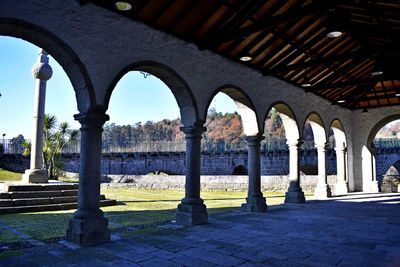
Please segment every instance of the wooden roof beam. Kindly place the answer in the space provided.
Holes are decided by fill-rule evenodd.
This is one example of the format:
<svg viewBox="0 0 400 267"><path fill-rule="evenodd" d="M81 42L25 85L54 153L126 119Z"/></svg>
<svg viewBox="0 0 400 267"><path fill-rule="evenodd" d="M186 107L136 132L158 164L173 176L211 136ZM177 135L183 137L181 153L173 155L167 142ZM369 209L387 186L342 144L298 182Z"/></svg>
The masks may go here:
<svg viewBox="0 0 400 267"><path fill-rule="evenodd" d="M283 72L288 72L294 70L307 68L324 64L337 62L342 61L346 61L350 59L356 59L367 56L363 53L358 51L359 52L347 53L335 56L331 56L314 60L310 60L306 62L279 67L276 67L266 71L262 74L267 75L272 75Z"/></svg>
<svg viewBox="0 0 400 267"><path fill-rule="evenodd" d="M269 30L274 27L280 24L285 22L289 22L314 13L321 11L321 5L313 3L298 9L288 11L280 15L275 16L271 17L267 17L256 22L250 25L239 28L235 28L225 31L225 33L219 33L219 37L217 35L213 41L218 43L223 42L229 41L236 38L244 36L248 36L256 32L263 30Z"/></svg>
<svg viewBox="0 0 400 267"><path fill-rule="evenodd" d="M319 84L311 87L308 91L308 92L312 92L327 89L341 88L349 86L366 85L375 84L379 82L388 80L392 80L391 78L384 76L379 76L375 78L374 77L369 79L352 80L343 82L332 83L324 84ZM395 79L397 78L393 77L391 77Z"/></svg>

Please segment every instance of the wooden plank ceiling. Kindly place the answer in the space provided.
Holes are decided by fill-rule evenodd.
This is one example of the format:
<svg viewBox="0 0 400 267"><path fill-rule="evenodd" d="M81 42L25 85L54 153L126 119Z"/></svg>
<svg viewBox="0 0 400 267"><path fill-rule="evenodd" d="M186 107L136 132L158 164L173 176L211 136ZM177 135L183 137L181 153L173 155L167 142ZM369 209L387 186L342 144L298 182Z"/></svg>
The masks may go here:
<svg viewBox="0 0 400 267"><path fill-rule="evenodd" d="M352 109L371 108L396 105L400 103L400 0L359 0L337 1L317 0L201 0L125 0L133 6L130 10L122 11L116 8L115 1L105 0L83 0L81 4L92 3L155 28L197 45L199 49L208 49L234 61L256 69L266 75L272 75L301 87L306 91L330 100L334 104L340 105ZM339 37L329 38L326 34L333 31L343 32ZM250 54L251 60L241 62L240 57Z"/></svg>

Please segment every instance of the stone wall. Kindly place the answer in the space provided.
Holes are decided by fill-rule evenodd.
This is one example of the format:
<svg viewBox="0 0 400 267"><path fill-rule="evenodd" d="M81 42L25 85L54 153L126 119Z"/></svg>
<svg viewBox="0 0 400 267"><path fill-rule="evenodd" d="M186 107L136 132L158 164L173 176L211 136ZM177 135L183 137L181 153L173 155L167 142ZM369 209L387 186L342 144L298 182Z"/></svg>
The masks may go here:
<svg viewBox="0 0 400 267"><path fill-rule="evenodd" d="M376 179L380 182L382 182L385 176L389 170L392 165L399 165L398 167L400 168L400 164L397 162L400 162L400 148L381 148L376 150L377 153L375 158L376 160Z"/></svg>
<svg viewBox="0 0 400 267"><path fill-rule="evenodd" d="M184 190L185 177L182 175L107 175L103 177L102 187L126 187L133 188L156 189L167 189ZM248 176L228 176L201 176L201 191L246 191L248 186ZM285 192L289 183L288 176L261 176L261 186L263 191L268 191ZM317 184L317 176L301 175L301 186L305 192L312 192ZM328 183L331 187L334 191L334 185L336 182L336 176L328 176Z"/></svg>
<svg viewBox="0 0 400 267"><path fill-rule="evenodd" d="M14 154L0 154L0 168L6 169L8 170L22 173L23 172L30 167L30 158L28 157L24 157L20 155Z"/></svg>
<svg viewBox="0 0 400 267"><path fill-rule="evenodd" d="M102 174L109 174L144 175L151 173L160 171L172 175L183 175L185 172L185 152L163 152L161 153L119 153L103 154L102 159ZM247 150L240 152L214 153L202 153L201 160L201 173L204 175L232 175L238 167L242 166L247 170ZM287 175L289 171L289 154L287 150L276 150L261 153L261 175ZM317 155L316 150L305 150L301 151L300 164L301 171L309 175L317 175ZM71 172L79 172L79 154L63 155L65 166L65 170ZM336 155L333 150L329 150L327 156L327 171L328 175L336 174Z"/></svg>

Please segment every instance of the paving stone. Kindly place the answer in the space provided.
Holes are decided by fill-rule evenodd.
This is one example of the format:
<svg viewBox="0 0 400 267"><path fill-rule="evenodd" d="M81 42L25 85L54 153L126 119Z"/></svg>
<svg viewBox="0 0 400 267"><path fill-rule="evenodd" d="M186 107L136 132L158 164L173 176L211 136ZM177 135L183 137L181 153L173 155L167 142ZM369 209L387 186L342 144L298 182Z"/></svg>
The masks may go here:
<svg viewBox="0 0 400 267"><path fill-rule="evenodd" d="M193 246L180 242L170 242L166 243L159 247L166 251L173 252L177 252L186 250L192 248Z"/></svg>
<svg viewBox="0 0 400 267"><path fill-rule="evenodd" d="M263 263L253 262L246 262L238 266L243 267L263 267L267 266Z"/></svg>
<svg viewBox="0 0 400 267"><path fill-rule="evenodd" d="M230 256L239 251L241 250L239 249L234 247L230 247L229 246L225 247L220 247L213 250L213 252L223 255L225 255Z"/></svg>
<svg viewBox="0 0 400 267"><path fill-rule="evenodd" d="M148 260L147 260L139 263L140 266L145 266L152 267L156 266L171 267L175 267L180 265L178 264L167 260L165 259L153 258Z"/></svg>
<svg viewBox="0 0 400 267"><path fill-rule="evenodd" d="M154 255L152 256L157 257L165 259L170 259L176 256L176 254L168 251L160 250L161 251L157 251L149 253L148 255Z"/></svg>
<svg viewBox="0 0 400 267"><path fill-rule="evenodd" d="M255 242L249 241L244 241L237 244L243 247L249 248L253 248L259 246L259 244Z"/></svg>
<svg viewBox="0 0 400 267"><path fill-rule="evenodd" d="M266 248L266 249L258 253L259 256L268 259L268 258L286 260L290 257L287 253L282 253L270 250L271 249Z"/></svg>
<svg viewBox="0 0 400 267"><path fill-rule="evenodd" d="M111 262L108 263L108 267L117 267L115 266L120 267L139 267L140 265L124 259L120 259L122 260L119 260Z"/></svg>
<svg viewBox="0 0 400 267"><path fill-rule="evenodd" d="M21 249L22 256L4 257L0 254L0 266L97 266L193 266L318 266L400 266L400 248L399 243L400 205L381 205L377 203L365 203L362 198L370 195L357 194L357 203L347 202L340 202L333 200L308 203L304 205L281 206L282 208L266 214L241 213L212 219L213 222L207 225L162 231L156 234L146 234L86 248L70 248L60 244L52 244L40 245L30 244L31 248Z"/></svg>
<svg viewBox="0 0 400 267"><path fill-rule="evenodd" d="M270 259L269 257L264 256L260 254L257 254L245 252L238 252L236 253L231 256L245 260L249 262L256 263L261 263L266 261Z"/></svg>
<svg viewBox="0 0 400 267"><path fill-rule="evenodd" d="M90 261L83 261L72 265L72 266L77 267L110 267L110 263L105 262L98 260L92 260ZM57 266L59 265L54 265Z"/></svg>
<svg viewBox="0 0 400 267"><path fill-rule="evenodd" d="M27 258L26 256L17 256L12 258L2 259L0 257L0 266L27 267L25 266L34 267L40 267L42 264L39 263Z"/></svg>
<svg viewBox="0 0 400 267"><path fill-rule="evenodd" d="M149 253L139 253L136 251L127 251L124 253L119 255L121 256L121 257L126 259L132 262L136 262L137 263L143 261L148 260L152 258L157 257L153 254Z"/></svg>
<svg viewBox="0 0 400 267"><path fill-rule="evenodd" d="M186 256L178 255L173 258L169 260L172 261L172 262L178 264L176 265L191 267L209 267L216 266L216 265L209 262L188 256Z"/></svg>
<svg viewBox="0 0 400 267"><path fill-rule="evenodd" d="M200 259L214 264L223 265L238 265L244 262L244 260L236 258L231 256L218 254L218 253L213 252L198 248L192 248L187 250L179 252L178 254L191 257Z"/></svg>

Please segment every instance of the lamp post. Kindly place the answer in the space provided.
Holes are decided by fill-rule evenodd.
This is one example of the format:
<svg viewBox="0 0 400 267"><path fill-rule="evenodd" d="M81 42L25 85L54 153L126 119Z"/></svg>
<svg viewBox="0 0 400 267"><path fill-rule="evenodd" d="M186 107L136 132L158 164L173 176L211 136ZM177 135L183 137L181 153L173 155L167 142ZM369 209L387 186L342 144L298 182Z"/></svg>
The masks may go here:
<svg viewBox="0 0 400 267"><path fill-rule="evenodd" d="M5 143L5 138L6 134L4 132L2 135L3 152L4 155L6 150Z"/></svg>

